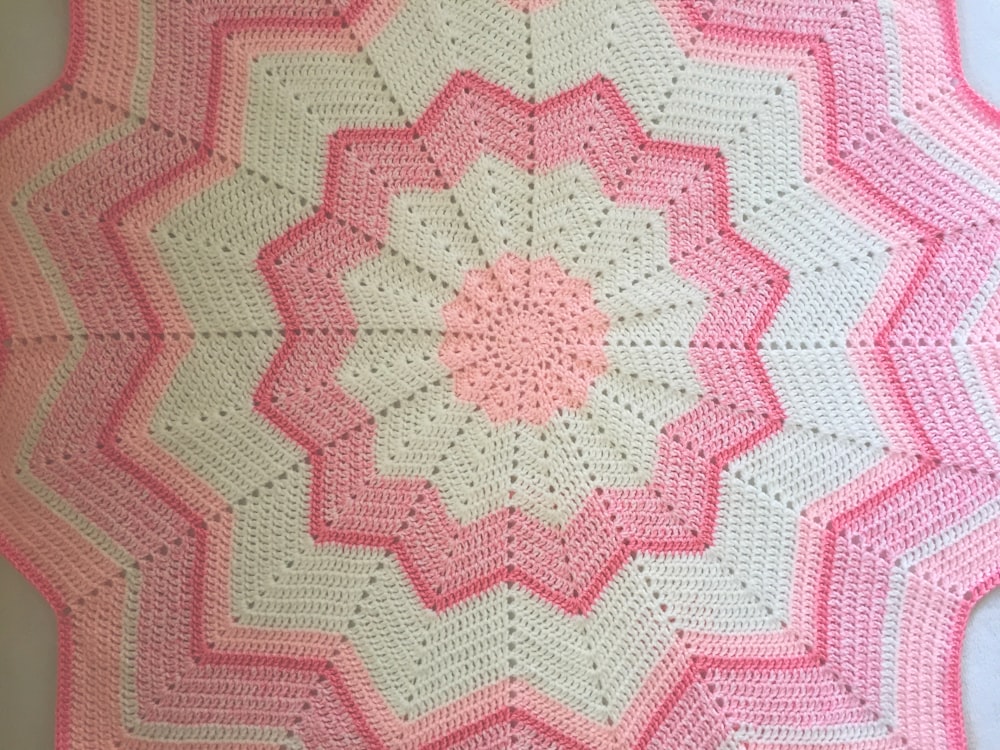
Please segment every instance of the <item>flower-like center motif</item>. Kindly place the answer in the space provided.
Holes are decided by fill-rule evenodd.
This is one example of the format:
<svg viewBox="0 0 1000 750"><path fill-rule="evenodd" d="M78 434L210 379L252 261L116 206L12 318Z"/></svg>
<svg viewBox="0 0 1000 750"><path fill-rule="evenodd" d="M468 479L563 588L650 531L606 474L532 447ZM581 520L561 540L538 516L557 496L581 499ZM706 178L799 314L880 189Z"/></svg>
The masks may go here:
<svg viewBox="0 0 1000 750"><path fill-rule="evenodd" d="M559 410L581 408L595 379L608 368L603 345L609 326L608 318L595 306L591 287L585 280L568 276L551 256L532 261L507 253L493 267L469 270L459 294L441 310L447 328L438 353L442 361L452 372L456 397L480 406L494 423L517 420L542 425Z"/></svg>

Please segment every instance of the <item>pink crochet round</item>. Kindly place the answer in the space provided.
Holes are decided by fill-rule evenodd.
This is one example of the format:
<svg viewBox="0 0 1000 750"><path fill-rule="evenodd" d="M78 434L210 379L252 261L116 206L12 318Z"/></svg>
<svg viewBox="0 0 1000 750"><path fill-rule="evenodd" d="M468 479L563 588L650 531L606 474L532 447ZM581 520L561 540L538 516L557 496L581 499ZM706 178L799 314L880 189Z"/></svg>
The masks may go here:
<svg viewBox="0 0 1000 750"><path fill-rule="evenodd" d="M543 425L560 409L581 407L594 380L608 368L602 345L609 326L608 318L595 306L590 285L585 280L568 276L551 256L531 261L509 253L502 256L493 267L469 270L459 294L441 310L447 328L439 350L440 359L452 372L456 397L480 406L494 423L518 420Z"/></svg>

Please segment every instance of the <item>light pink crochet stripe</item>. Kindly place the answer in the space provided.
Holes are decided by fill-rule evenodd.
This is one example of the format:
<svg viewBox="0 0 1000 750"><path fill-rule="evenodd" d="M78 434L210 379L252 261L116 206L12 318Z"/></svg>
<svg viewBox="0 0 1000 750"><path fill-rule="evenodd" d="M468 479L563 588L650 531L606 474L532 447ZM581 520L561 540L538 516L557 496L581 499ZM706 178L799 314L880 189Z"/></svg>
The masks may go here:
<svg viewBox="0 0 1000 750"><path fill-rule="evenodd" d="M1000 111L981 96L968 84L962 69L955 3L949 0L920 0L916 2L896 2L896 9L904 15L905 29L900 30L900 43L904 70L934 68L927 81L911 75L902 76L904 99L908 117L963 161L1000 183Z"/></svg>
<svg viewBox="0 0 1000 750"><path fill-rule="evenodd" d="M346 51L357 48L373 36L396 10L398 0L337 0L328 4L300 5L262 2L237 6L214 1L209 3L173 3L158 12L155 24L157 40L150 51L154 56L154 72L147 115L164 126L197 141L213 145L217 132L218 98L224 94L244 97L246 89L238 84L245 75L245 66L259 47L253 37L263 31L261 42L278 37L280 48L294 49L301 44L295 37L320 41L321 49ZM231 71L237 79L222 86L220 58L228 50L235 51L240 62ZM244 103L241 98L237 110L242 110ZM236 151L229 154L232 159L240 154Z"/></svg>

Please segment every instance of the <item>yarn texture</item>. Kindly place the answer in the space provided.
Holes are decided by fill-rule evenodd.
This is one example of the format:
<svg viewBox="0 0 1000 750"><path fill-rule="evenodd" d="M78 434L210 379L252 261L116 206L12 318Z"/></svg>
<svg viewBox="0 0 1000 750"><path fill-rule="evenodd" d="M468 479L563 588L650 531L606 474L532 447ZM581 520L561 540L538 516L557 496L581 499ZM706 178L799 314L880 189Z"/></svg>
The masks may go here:
<svg viewBox="0 0 1000 750"><path fill-rule="evenodd" d="M0 551L46 596L60 623L56 748L771 750L798 748L949 750L966 746L958 681L962 632L972 604L1000 580L1000 115L967 86L959 65L954 5L937 0L72 0L72 46L60 81L0 124Z"/></svg>

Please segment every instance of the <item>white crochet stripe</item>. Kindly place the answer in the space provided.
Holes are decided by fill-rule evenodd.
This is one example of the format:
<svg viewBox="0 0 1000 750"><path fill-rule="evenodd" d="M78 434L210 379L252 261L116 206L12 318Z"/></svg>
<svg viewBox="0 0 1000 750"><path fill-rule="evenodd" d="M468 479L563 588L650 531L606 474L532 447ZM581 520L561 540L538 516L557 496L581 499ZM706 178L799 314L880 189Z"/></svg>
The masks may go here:
<svg viewBox="0 0 1000 750"><path fill-rule="evenodd" d="M341 128L367 126L400 126L404 120L384 80L376 68L366 61L365 53L346 55L286 52L261 57L252 63L247 92L242 163L247 167L260 172L315 205L321 202L326 173L328 136Z"/></svg>
<svg viewBox="0 0 1000 750"><path fill-rule="evenodd" d="M173 280L195 330L244 332L239 336L196 338L194 346L180 365L155 412L149 429L155 440L170 452L180 454L198 475L211 478L211 484L232 503L301 459L301 449L252 409L252 393L281 343L281 324L255 265L258 250L304 217L309 210L302 207L297 197L241 170L183 204L155 230L152 239L161 249L161 261ZM218 222L215 217L237 205L246 213L247 222ZM231 379L204 377L222 363ZM220 283L208 286L207 280L215 278Z"/></svg>
<svg viewBox="0 0 1000 750"><path fill-rule="evenodd" d="M153 54L139 54L136 59L133 74L133 82L129 106L131 111L136 114L146 114L148 110L147 102L156 58ZM140 2L137 9L138 27L136 31L139 40L138 49L145 51L155 49L156 8L155 3Z"/></svg>

